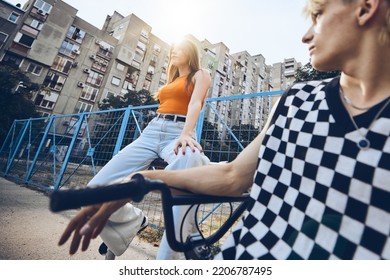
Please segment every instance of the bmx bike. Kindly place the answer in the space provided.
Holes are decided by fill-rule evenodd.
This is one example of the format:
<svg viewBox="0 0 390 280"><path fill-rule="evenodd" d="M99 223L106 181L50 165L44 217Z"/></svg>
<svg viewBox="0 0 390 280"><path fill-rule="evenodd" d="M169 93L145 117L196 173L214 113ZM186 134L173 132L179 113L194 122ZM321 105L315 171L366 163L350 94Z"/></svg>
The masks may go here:
<svg viewBox="0 0 390 280"><path fill-rule="evenodd" d="M151 180L144 177L140 174L136 174L127 182L94 188L87 188L71 190L58 190L53 192L50 197L50 209L54 212L58 212L66 210L75 209L85 206L128 198L135 202L140 202L148 192L160 192L167 240L170 247L174 250L185 254L186 259L197 260L206 260L214 258L211 246L220 240L241 216L248 206L249 200L249 194L246 193L236 197L201 195L188 192L184 195L172 195L171 189L178 189L170 186L159 180ZM182 205L190 205L192 206L211 203L230 203L231 207L230 214L225 222L211 235L204 237L199 228L197 233L190 235L185 239L176 237L173 218L173 206ZM233 210L232 203L239 202L239 205Z"/></svg>

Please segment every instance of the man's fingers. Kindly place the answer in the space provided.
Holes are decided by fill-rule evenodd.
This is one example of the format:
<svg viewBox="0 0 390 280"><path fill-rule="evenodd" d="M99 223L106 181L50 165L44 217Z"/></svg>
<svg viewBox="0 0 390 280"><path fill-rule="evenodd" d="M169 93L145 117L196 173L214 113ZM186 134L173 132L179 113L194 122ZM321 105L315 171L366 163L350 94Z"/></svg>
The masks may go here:
<svg viewBox="0 0 390 280"><path fill-rule="evenodd" d="M101 223L97 225L94 230L92 235L92 239L96 238L102 231L106 224L107 223Z"/></svg>
<svg viewBox="0 0 390 280"><path fill-rule="evenodd" d="M66 243L66 242L69 238L70 237L70 233L67 231L65 231L60 238L59 242L58 243L59 247L60 246Z"/></svg>
<svg viewBox="0 0 390 280"><path fill-rule="evenodd" d="M90 227L90 231L88 233L92 239L96 238L101 232L103 229L107 221L107 219L103 218L99 215L100 210L96 215L93 216L89 222Z"/></svg>
<svg viewBox="0 0 390 280"><path fill-rule="evenodd" d="M81 238L81 235L77 232L79 231L75 231L75 233L74 233L70 247L70 249L69 253L72 255L76 253L79 247L80 242Z"/></svg>
<svg viewBox="0 0 390 280"><path fill-rule="evenodd" d="M92 233L87 233L83 238L81 250L84 251L86 251L88 249L91 239Z"/></svg>
<svg viewBox="0 0 390 280"><path fill-rule="evenodd" d="M59 243L58 243L60 246L64 244L70 237L72 233L77 227L78 222L75 217L74 219L71 220L60 238Z"/></svg>

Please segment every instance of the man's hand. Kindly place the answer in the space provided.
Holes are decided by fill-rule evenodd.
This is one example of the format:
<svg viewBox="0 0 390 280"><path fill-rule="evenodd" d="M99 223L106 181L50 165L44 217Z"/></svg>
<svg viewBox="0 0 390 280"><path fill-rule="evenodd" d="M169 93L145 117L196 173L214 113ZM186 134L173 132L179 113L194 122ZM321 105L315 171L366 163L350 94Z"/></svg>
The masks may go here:
<svg viewBox="0 0 390 280"><path fill-rule="evenodd" d="M69 254L76 254L81 242L82 244L81 251L86 251L89 246L91 239L95 238L100 234L112 213L113 213L127 202L129 200L120 200L118 201L110 202L102 204L94 205L82 208L77 214L74 218L72 218L62 235L58 243L60 246L66 243L71 237L73 232L73 235L70 247Z"/></svg>

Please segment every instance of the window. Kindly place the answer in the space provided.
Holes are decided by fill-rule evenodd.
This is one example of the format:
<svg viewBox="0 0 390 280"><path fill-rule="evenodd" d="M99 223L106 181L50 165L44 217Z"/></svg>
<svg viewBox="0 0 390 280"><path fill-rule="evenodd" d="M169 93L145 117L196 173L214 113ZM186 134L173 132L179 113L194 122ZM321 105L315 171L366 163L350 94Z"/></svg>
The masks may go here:
<svg viewBox="0 0 390 280"><path fill-rule="evenodd" d="M148 90L149 90L151 85L151 81L145 79L145 81L144 79L143 89Z"/></svg>
<svg viewBox="0 0 390 280"><path fill-rule="evenodd" d="M134 60L133 60L131 65L135 67L136 69L140 69L141 65L140 62L138 62Z"/></svg>
<svg viewBox="0 0 390 280"><path fill-rule="evenodd" d="M148 39L144 37L141 36L139 39L139 42L141 42L145 44L148 44Z"/></svg>
<svg viewBox="0 0 390 280"><path fill-rule="evenodd" d="M79 120L78 118L72 117L69 122L69 126L66 132L66 134L74 135L75 133L75 129L79 127L80 125ZM79 131L78 136L82 136L84 133L86 129L87 125L85 121L84 120L81 124L80 130ZM74 113L79 113L78 111L79 111L82 106L77 103L75 108ZM80 111L80 113L83 112L84 111ZM83 102L78 102L81 103Z"/></svg>
<svg viewBox="0 0 390 280"><path fill-rule="evenodd" d="M67 35L66 36L71 39L74 40L79 43L83 43L82 42L85 36L85 31L82 30L74 26L71 26L68 31Z"/></svg>
<svg viewBox="0 0 390 280"><path fill-rule="evenodd" d="M74 58L76 57L76 55L74 51L79 49L79 46L71 42L65 40L62 44L60 48L59 52L63 54L71 57Z"/></svg>
<svg viewBox="0 0 390 280"><path fill-rule="evenodd" d="M165 73L162 73L160 78L159 85L161 86L165 85L167 81L167 77Z"/></svg>
<svg viewBox="0 0 390 280"><path fill-rule="evenodd" d="M146 49L146 45L143 43L139 41L137 44L137 49L139 49L143 51L143 53Z"/></svg>
<svg viewBox="0 0 390 280"><path fill-rule="evenodd" d="M158 56L154 54L153 54L151 58L150 65L155 66L156 66L158 60Z"/></svg>
<svg viewBox="0 0 390 280"><path fill-rule="evenodd" d="M113 84L117 86L119 86L121 81L121 79L117 77L113 76L111 82Z"/></svg>
<svg viewBox="0 0 390 280"><path fill-rule="evenodd" d="M147 38L149 37L148 30L147 32L144 28L141 32L141 36Z"/></svg>
<svg viewBox="0 0 390 280"><path fill-rule="evenodd" d="M54 61L52 68L58 71L63 73L68 74L72 66L73 62L74 61L72 61L60 56L57 56Z"/></svg>
<svg viewBox="0 0 390 280"><path fill-rule="evenodd" d="M37 20L33 19L30 25L32 27L38 30L41 30L42 29L43 23Z"/></svg>
<svg viewBox="0 0 390 280"><path fill-rule="evenodd" d="M39 106L43 100L44 96L43 94L37 94L36 98L35 99L35 103L34 101L35 105Z"/></svg>
<svg viewBox="0 0 390 280"><path fill-rule="evenodd" d="M75 108L74 113L91 112L92 110L93 105L92 107L92 105L81 101L78 101Z"/></svg>
<svg viewBox="0 0 390 280"><path fill-rule="evenodd" d="M153 75L155 71L155 68L153 66L149 65L148 68L147 72L148 74L152 74Z"/></svg>
<svg viewBox="0 0 390 280"><path fill-rule="evenodd" d="M53 109L55 104L57 100L59 95L56 93L52 93L49 95L42 92L40 93L38 93L35 99L34 104L40 107L42 107L48 109Z"/></svg>
<svg viewBox="0 0 390 280"><path fill-rule="evenodd" d="M106 72L109 61L105 59L98 56L96 56L94 60L94 63L92 64L92 68L98 70L102 72Z"/></svg>
<svg viewBox="0 0 390 280"><path fill-rule="evenodd" d="M112 54L114 47L106 42L100 41L99 44L99 49L97 53L101 55L102 56L109 57L109 59L112 55Z"/></svg>
<svg viewBox="0 0 390 280"><path fill-rule="evenodd" d="M2 62L6 64L11 67L15 68L15 69L19 68L20 65L22 61L22 58L11 53L6 53L3 58Z"/></svg>
<svg viewBox="0 0 390 280"><path fill-rule="evenodd" d="M51 109L54 107L55 103L51 101L43 100L42 100L41 104L38 106L46 108Z"/></svg>
<svg viewBox="0 0 390 280"><path fill-rule="evenodd" d="M129 89L130 90L134 90L135 89L135 85L134 85L128 81L125 80L123 84L123 88L122 86L123 90L121 92L127 93Z"/></svg>
<svg viewBox="0 0 390 280"><path fill-rule="evenodd" d="M13 12L9 15L8 20L14 23L16 23L20 15L14 12Z"/></svg>
<svg viewBox="0 0 390 280"><path fill-rule="evenodd" d="M50 114L46 112L44 112L37 110L39 111L37 111L40 116L44 118L46 118L50 117Z"/></svg>
<svg viewBox="0 0 390 280"><path fill-rule="evenodd" d="M52 8L52 5L49 4L41 0L37 0L34 5L34 8L35 6L38 10L42 10L45 13L49 14Z"/></svg>
<svg viewBox="0 0 390 280"><path fill-rule="evenodd" d="M147 32L144 28L141 32L141 36L139 37L139 41L140 41L147 44L148 42L148 36L149 38L148 30Z"/></svg>
<svg viewBox="0 0 390 280"><path fill-rule="evenodd" d="M103 75L98 73L94 71L90 71L89 75L86 82L92 85L100 86L102 82L103 78Z"/></svg>
<svg viewBox="0 0 390 280"><path fill-rule="evenodd" d="M8 37L8 34L7 34L0 32L0 48L4 45Z"/></svg>
<svg viewBox="0 0 390 280"><path fill-rule="evenodd" d="M124 71L125 69L125 65L122 64L118 62L116 68L121 71Z"/></svg>
<svg viewBox="0 0 390 280"><path fill-rule="evenodd" d="M35 39L25 34L18 32L18 33L15 37L14 41L19 43L28 47L31 47Z"/></svg>
<svg viewBox="0 0 390 280"><path fill-rule="evenodd" d="M128 72L126 75L125 82L123 86L124 89L134 90L138 81L139 77L139 71L133 68L129 68ZM126 83L127 82L129 83Z"/></svg>
<svg viewBox="0 0 390 280"><path fill-rule="evenodd" d="M98 89L87 85L83 88L81 95L80 94L80 98L91 101L95 101L99 91Z"/></svg>
<svg viewBox="0 0 390 280"><path fill-rule="evenodd" d="M161 47L157 44L155 44L153 48L154 52L156 53L160 53L161 49Z"/></svg>
<svg viewBox="0 0 390 280"><path fill-rule="evenodd" d="M134 59L133 61L139 62L139 63L143 61L145 53L142 51L138 49L136 49Z"/></svg>
<svg viewBox="0 0 390 280"><path fill-rule="evenodd" d="M66 78L62 76L61 76L56 73L52 71L49 71L49 72L45 79L43 83L43 86L48 87L51 89L59 91L61 90L65 82Z"/></svg>
<svg viewBox="0 0 390 280"><path fill-rule="evenodd" d="M36 64L32 63L31 62L27 68L27 72L29 72L39 76L40 75L43 68L41 68L43 67Z"/></svg>
<svg viewBox="0 0 390 280"><path fill-rule="evenodd" d="M107 91L106 96L106 98L115 97L116 96L115 93Z"/></svg>

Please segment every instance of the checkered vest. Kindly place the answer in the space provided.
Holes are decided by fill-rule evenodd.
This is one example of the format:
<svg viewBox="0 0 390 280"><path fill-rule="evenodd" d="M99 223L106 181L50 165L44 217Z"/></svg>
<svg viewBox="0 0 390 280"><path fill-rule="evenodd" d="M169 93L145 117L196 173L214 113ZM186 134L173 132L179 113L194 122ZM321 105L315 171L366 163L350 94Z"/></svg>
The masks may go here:
<svg viewBox="0 0 390 280"><path fill-rule="evenodd" d="M216 259L390 259L390 105L385 109L371 127L366 136L371 143L371 149L361 151L357 146L359 135L351 121L339 95L339 78L295 84L282 96L260 149L258 166L251 191L251 204L243 218L226 241ZM361 131L365 132L385 102L384 101L354 118Z"/></svg>

